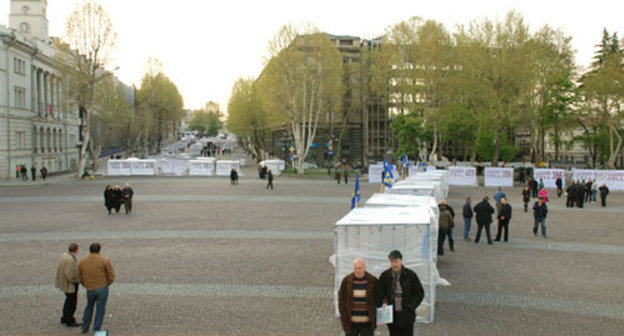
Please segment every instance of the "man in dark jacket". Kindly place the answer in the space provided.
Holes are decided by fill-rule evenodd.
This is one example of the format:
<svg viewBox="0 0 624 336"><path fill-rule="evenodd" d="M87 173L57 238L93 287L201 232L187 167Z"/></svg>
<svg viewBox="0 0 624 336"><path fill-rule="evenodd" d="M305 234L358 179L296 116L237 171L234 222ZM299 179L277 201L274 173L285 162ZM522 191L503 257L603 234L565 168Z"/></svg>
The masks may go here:
<svg viewBox="0 0 624 336"><path fill-rule="evenodd" d="M578 182L577 184L576 203L579 208L583 208L584 203L584 199L586 191L585 185L583 180L582 184L581 182Z"/></svg>
<svg viewBox="0 0 624 336"><path fill-rule="evenodd" d="M562 178L558 176L555 182L557 190L557 196L560 197L561 197L562 191Z"/></svg>
<svg viewBox="0 0 624 336"><path fill-rule="evenodd" d="M531 190L532 194L532 197L538 197L538 184L536 180L532 177L529 180L529 186Z"/></svg>
<svg viewBox="0 0 624 336"><path fill-rule="evenodd" d="M528 205L530 201L531 193L530 188L527 186L523 189L522 194L523 201L524 207L524 212L528 212Z"/></svg>
<svg viewBox="0 0 624 336"><path fill-rule="evenodd" d="M451 238L449 232L454 225L454 221L452 216L450 212L446 208L440 207L439 216L439 220L438 243L438 250L437 255L443 255L443 248L446 236L449 235L449 245L452 252L454 249Z"/></svg>
<svg viewBox="0 0 624 336"><path fill-rule="evenodd" d="M129 185L128 183L125 183L123 188L121 192L122 192L123 200L126 214L130 214L132 212L133 198L133 194L134 194L133 190Z"/></svg>
<svg viewBox="0 0 624 336"><path fill-rule="evenodd" d="M472 200L470 196L466 200L466 202L463 207L463 216L465 225L464 228L464 241L469 242L472 240L469 238L469 234L471 226L471 222L473 215L472 207L471 204Z"/></svg>
<svg viewBox="0 0 624 336"><path fill-rule="evenodd" d="M113 208L115 208L117 214L119 211L123 202L123 194L119 186L117 185L116 184L113 190L113 200L114 200L113 204Z"/></svg>
<svg viewBox="0 0 624 336"><path fill-rule="evenodd" d="M231 184L238 184L238 173L236 168L232 168L230 174Z"/></svg>
<svg viewBox="0 0 624 336"><path fill-rule="evenodd" d="M449 205L447 203L445 199L442 199L438 207L439 207L440 212L444 211L448 211L451 217L450 225L448 227L446 231L446 235L444 237L448 236L450 250L454 252L454 241L453 237L454 219L455 213L453 208Z"/></svg>
<svg viewBox="0 0 624 336"><path fill-rule="evenodd" d="M602 207L606 207L606 198L609 193L609 188L603 183L599 188L599 192L601 201L601 205Z"/></svg>
<svg viewBox="0 0 624 336"><path fill-rule="evenodd" d="M533 233L537 237L538 227L541 223L542 228L541 232L543 237L547 238L545 223L545 220L547 216L548 210L546 203L544 203L542 199L539 199L537 203L536 201L533 206L534 218L534 224Z"/></svg>
<svg viewBox="0 0 624 336"><path fill-rule="evenodd" d="M373 336L376 325L376 314L375 295L378 279L366 271L365 260L358 258L353 261L353 272L345 277L342 282L338 294L338 305L340 316L341 324L346 336Z"/></svg>
<svg viewBox="0 0 624 336"><path fill-rule="evenodd" d="M414 323L416 319L416 310L424 298L424 291L417 274L413 271L403 266L402 254L399 251L395 250L389 254L390 263L391 267L382 273L379 278L375 298L377 307L389 305L393 305L393 323L387 325L391 336L413 336Z"/></svg>
<svg viewBox="0 0 624 336"><path fill-rule="evenodd" d="M570 207L568 208L574 207L574 203L576 198L576 191L577 193L576 183L573 182L566 190L566 207Z"/></svg>
<svg viewBox="0 0 624 336"><path fill-rule="evenodd" d="M498 216L498 228L496 237L494 241L500 241L501 237L501 234L504 228L504 236L503 238L506 243L508 240L509 223L511 218L512 212L512 206L508 203L506 198L501 198L501 210Z"/></svg>
<svg viewBox="0 0 624 336"><path fill-rule="evenodd" d="M584 197L585 198L584 201L590 203L591 203L591 193L592 183L591 179L587 179L589 180L585 183L585 189L586 189Z"/></svg>
<svg viewBox="0 0 624 336"><path fill-rule="evenodd" d="M34 182L36 179L36 174L37 170L35 165L33 164L30 169L31 173L31 177Z"/></svg>
<svg viewBox="0 0 624 336"><path fill-rule="evenodd" d="M494 212L494 208L488 203L489 199L486 195L481 202L474 207L475 217L478 226L478 230L475 239L475 243L479 243L480 238L482 229L485 227L486 234L489 246L493 244L491 237L490 225L492 221L492 215Z"/></svg>
<svg viewBox="0 0 624 336"><path fill-rule="evenodd" d="M107 208L109 216L111 214L111 210L114 206L115 202L115 197L114 192L111 186L112 185L107 185L105 189L104 194L105 207Z"/></svg>
<svg viewBox="0 0 624 336"><path fill-rule="evenodd" d="M266 189L269 189L269 186L272 191L273 189L273 181L274 177L272 171L270 170L268 170L267 177L268 183L266 187Z"/></svg>

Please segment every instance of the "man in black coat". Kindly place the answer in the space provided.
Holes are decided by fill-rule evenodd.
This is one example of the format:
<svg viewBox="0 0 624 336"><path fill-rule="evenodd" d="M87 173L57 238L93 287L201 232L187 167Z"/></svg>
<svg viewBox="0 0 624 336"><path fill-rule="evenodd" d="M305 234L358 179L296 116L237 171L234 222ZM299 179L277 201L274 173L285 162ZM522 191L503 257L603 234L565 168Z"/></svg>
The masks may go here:
<svg viewBox="0 0 624 336"><path fill-rule="evenodd" d="M584 181L582 182L577 182L576 202L578 207L581 208L583 208L585 194L586 192L585 184Z"/></svg>
<svg viewBox="0 0 624 336"><path fill-rule="evenodd" d="M509 223L511 218L512 212L512 206L508 203L506 198L502 198L501 201L502 202L501 206L501 210L498 216L498 229L495 241L500 241L502 232L504 229L504 236L503 238L506 243L508 240Z"/></svg>
<svg viewBox="0 0 624 336"><path fill-rule="evenodd" d="M125 209L125 212L128 216L132 211L133 197L134 193L132 188L130 187L128 183L124 183L124 187L122 190L123 201Z"/></svg>
<svg viewBox="0 0 624 336"><path fill-rule="evenodd" d="M600 197L601 201L601 205L602 207L606 207L606 198L609 193L609 188L603 183L599 188Z"/></svg>
<svg viewBox="0 0 624 336"><path fill-rule="evenodd" d="M473 213L471 205L472 200L470 196L466 200L466 202L463 207L464 229L464 241L469 242L471 241L469 237L469 233L470 231L472 218L474 214Z"/></svg>
<svg viewBox="0 0 624 336"><path fill-rule="evenodd" d="M376 290L375 301L377 307L389 305L393 305L393 323L387 325L391 336L412 336L414 325L416 318L416 310L424 298L424 290L418 277L415 272L403 266L402 255L399 251L395 250L389 254L390 264L390 268L385 271L380 275Z"/></svg>
<svg viewBox="0 0 624 336"><path fill-rule="evenodd" d="M485 196L482 202L478 203L473 209L475 213L475 216L478 227L477 234L475 238L475 243L479 243L480 238L482 229L485 227L486 234L489 246L493 244L491 237L490 225L492 221L492 214L494 213L494 209L489 203L489 197Z"/></svg>
<svg viewBox="0 0 624 336"><path fill-rule="evenodd" d="M566 196L566 207L573 208L575 203L577 190L576 183L573 182L566 190L567 195Z"/></svg>
<svg viewBox="0 0 624 336"><path fill-rule="evenodd" d="M446 232L446 234L448 237L450 250L454 252L454 242L453 235L454 219L455 213L453 208L449 205L447 203L445 199L441 199L439 206L438 204L439 210L440 212L447 211L450 213L451 217L452 220L450 224L451 224Z"/></svg>
<svg viewBox="0 0 624 336"><path fill-rule="evenodd" d="M557 190L557 196L560 197L561 197L562 191L562 184L563 186L562 178L558 176L555 182Z"/></svg>

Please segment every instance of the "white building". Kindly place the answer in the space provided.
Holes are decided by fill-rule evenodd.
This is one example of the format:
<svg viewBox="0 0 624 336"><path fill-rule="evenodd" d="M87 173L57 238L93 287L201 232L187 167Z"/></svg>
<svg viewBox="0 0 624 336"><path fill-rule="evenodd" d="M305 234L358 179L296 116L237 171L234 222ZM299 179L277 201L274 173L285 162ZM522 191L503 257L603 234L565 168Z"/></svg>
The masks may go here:
<svg viewBox="0 0 624 336"><path fill-rule="evenodd" d="M25 165L29 168L34 164L38 171L44 163L50 173L74 170L78 164L79 156L78 152L80 119L77 107L70 108L67 101L60 72L56 68L56 50L52 47L48 33L48 22L46 16L47 0L11 0L11 9L9 19L9 27L0 26L0 179L15 179L16 166Z"/></svg>

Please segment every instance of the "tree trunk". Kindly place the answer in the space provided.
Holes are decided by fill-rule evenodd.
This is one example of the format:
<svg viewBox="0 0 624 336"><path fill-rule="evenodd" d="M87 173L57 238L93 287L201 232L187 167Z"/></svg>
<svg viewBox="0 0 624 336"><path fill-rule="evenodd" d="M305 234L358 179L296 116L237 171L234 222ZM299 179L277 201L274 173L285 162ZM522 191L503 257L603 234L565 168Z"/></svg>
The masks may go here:
<svg viewBox="0 0 624 336"><path fill-rule="evenodd" d="M431 152L429 156L429 162L436 164L435 163L435 156L437 151L438 143L438 139L437 124L434 120L433 124L434 126L433 135L434 139L433 140L433 144Z"/></svg>
<svg viewBox="0 0 624 336"><path fill-rule="evenodd" d="M495 141L495 148L491 164L492 167L497 167L500 155L501 137L501 130L497 128L496 132Z"/></svg>
<svg viewBox="0 0 624 336"><path fill-rule="evenodd" d="M76 173L76 177L81 177L85 167L87 160L86 153L88 144L90 140L90 111L83 107L83 118L82 137L82 141L80 151L80 159L78 169Z"/></svg>

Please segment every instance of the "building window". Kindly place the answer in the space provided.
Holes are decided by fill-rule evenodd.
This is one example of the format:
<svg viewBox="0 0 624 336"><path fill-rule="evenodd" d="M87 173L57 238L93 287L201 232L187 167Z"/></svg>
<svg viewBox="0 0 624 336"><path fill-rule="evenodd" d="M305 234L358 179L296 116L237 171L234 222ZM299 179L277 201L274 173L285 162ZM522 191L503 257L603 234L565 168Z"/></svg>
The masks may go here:
<svg viewBox="0 0 624 336"><path fill-rule="evenodd" d="M28 23L24 22L20 24L20 32L23 33L30 33L30 25Z"/></svg>
<svg viewBox="0 0 624 336"><path fill-rule="evenodd" d="M26 14L27 13L31 10L30 9L28 6L23 6L22 9L22 13Z"/></svg>
<svg viewBox="0 0 624 336"><path fill-rule="evenodd" d="M19 131L17 132L16 133L16 148L19 149L23 149L26 147L25 140L25 132L23 131Z"/></svg>
<svg viewBox="0 0 624 336"><path fill-rule="evenodd" d="M351 40L340 40L339 43L340 46L349 46L353 45L353 41Z"/></svg>
<svg viewBox="0 0 624 336"><path fill-rule="evenodd" d="M23 76L25 76L26 72L26 62L16 57L14 57L14 73L19 74Z"/></svg>
<svg viewBox="0 0 624 336"><path fill-rule="evenodd" d="M14 107L21 109L25 109L26 107L26 89L24 88L19 87L15 87L14 92Z"/></svg>

